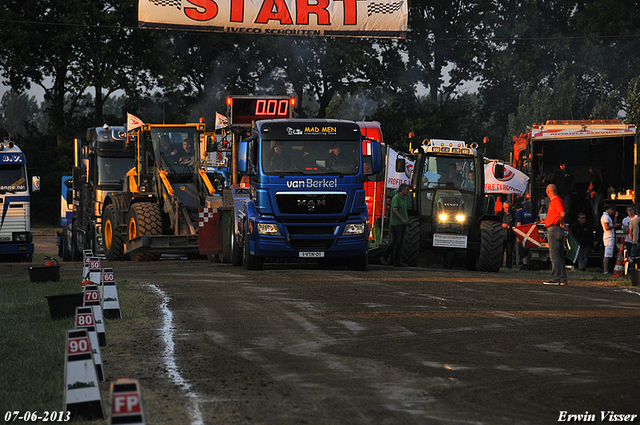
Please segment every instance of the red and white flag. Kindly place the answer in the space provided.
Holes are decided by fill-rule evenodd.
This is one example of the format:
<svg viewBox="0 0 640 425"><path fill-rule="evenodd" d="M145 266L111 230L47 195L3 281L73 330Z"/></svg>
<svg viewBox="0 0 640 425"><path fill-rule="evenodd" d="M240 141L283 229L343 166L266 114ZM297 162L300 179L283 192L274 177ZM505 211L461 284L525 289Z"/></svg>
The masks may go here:
<svg viewBox="0 0 640 425"><path fill-rule="evenodd" d="M529 224L525 224L520 226L513 227L513 230L516 236L519 243L525 248L531 248L540 247L541 241L539 235L538 228L536 223Z"/></svg>
<svg viewBox="0 0 640 425"><path fill-rule="evenodd" d="M215 129L220 129L227 126L228 125L228 121L227 117L223 115L216 112L215 117Z"/></svg>
<svg viewBox="0 0 640 425"><path fill-rule="evenodd" d="M128 132L135 129L143 126L144 124L142 120L131 114L127 113L127 124L126 131Z"/></svg>

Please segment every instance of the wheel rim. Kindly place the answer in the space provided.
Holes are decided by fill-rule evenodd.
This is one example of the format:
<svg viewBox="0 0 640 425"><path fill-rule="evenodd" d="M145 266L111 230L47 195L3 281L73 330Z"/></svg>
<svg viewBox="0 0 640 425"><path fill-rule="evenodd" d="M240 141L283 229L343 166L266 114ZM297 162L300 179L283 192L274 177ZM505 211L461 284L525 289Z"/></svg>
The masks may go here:
<svg viewBox="0 0 640 425"><path fill-rule="evenodd" d="M110 220L107 220L105 224L104 237L105 245L108 251L109 249L110 251L112 244L113 238L112 231L113 233L112 225Z"/></svg>
<svg viewBox="0 0 640 425"><path fill-rule="evenodd" d="M137 236L137 226L135 220L132 218L131 217L129 224L129 240L132 240L136 238Z"/></svg>

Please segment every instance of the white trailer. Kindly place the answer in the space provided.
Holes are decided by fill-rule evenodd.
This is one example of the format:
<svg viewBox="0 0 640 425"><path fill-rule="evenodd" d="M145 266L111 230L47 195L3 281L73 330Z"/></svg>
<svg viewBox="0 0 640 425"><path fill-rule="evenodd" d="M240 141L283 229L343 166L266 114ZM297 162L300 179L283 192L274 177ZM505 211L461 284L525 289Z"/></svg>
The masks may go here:
<svg viewBox="0 0 640 425"><path fill-rule="evenodd" d="M0 145L0 260L31 261L34 252L34 248L30 222L30 197L25 156L21 149L10 141L2 141ZM39 191L39 177L33 177L32 186L34 192Z"/></svg>

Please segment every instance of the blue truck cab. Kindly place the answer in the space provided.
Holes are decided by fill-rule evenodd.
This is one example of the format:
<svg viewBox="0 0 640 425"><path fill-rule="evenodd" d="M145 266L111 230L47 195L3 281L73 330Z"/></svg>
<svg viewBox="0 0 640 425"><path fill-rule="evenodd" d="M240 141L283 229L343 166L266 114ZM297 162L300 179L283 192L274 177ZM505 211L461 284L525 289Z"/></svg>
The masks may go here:
<svg viewBox="0 0 640 425"><path fill-rule="evenodd" d="M248 184L245 196L235 197L236 223L234 255L242 258L242 263L246 269L261 269L266 258L347 258L349 268L366 271L369 233L367 222L368 215L364 187L365 176L382 170L382 158L379 141L364 140L358 124L353 121L321 119L274 119L255 122L251 135L239 143L237 151L238 172Z"/></svg>

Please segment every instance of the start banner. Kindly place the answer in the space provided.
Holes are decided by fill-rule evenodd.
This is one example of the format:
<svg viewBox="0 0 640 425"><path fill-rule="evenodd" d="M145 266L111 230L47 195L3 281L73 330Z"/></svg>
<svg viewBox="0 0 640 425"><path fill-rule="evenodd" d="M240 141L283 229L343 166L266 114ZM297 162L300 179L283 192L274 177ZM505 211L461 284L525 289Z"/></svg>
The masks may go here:
<svg viewBox="0 0 640 425"><path fill-rule="evenodd" d="M408 24L408 3L403 0L213 0L139 0L139 27L151 29L185 29L215 32L279 35L375 38L405 38Z"/></svg>

